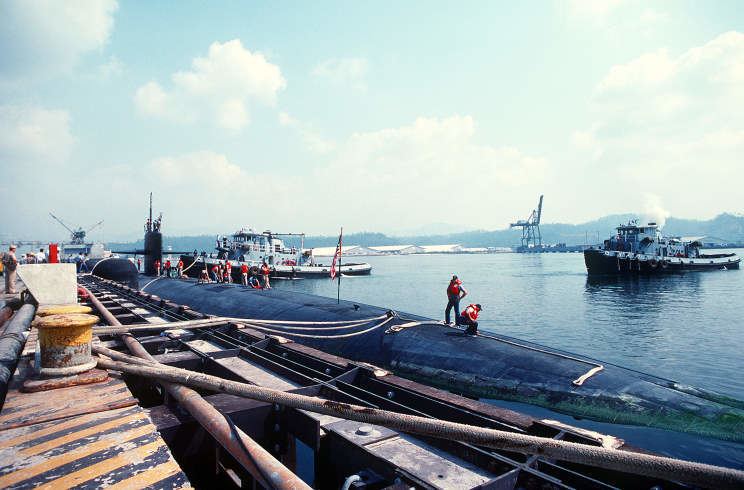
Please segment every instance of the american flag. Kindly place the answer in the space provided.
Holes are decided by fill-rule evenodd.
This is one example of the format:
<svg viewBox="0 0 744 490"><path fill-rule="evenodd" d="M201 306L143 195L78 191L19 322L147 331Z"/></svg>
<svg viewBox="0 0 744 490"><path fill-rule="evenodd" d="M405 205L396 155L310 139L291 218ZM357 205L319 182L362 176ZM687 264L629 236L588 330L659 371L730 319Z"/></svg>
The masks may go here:
<svg viewBox="0 0 744 490"><path fill-rule="evenodd" d="M336 266L339 261L340 261L342 253L342 235L343 233L342 230L339 236L338 242L334 256L332 262L330 270L330 277L333 281L337 275L337 271Z"/></svg>

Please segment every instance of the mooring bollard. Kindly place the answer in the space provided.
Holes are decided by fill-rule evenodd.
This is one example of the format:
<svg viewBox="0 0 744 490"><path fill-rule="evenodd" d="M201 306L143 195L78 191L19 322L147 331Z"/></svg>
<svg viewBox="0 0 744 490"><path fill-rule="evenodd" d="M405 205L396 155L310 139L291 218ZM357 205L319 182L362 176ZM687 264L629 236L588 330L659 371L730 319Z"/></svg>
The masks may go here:
<svg viewBox="0 0 744 490"><path fill-rule="evenodd" d="M99 320L97 316L84 313L63 313L61 314L48 314L37 319L35 324L38 329L38 336L40 348L40 365L39 374L43 376L67 376L81 373L96 367L96 362L91 355L92 328Z"/></svg>

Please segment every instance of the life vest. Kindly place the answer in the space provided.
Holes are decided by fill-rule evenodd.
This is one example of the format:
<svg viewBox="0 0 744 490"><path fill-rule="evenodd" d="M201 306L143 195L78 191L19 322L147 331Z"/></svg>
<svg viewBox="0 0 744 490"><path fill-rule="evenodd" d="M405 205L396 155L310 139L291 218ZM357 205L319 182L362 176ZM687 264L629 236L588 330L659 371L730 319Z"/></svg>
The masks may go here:
<svg viewBox="0 0 744 490"><path fill-rule="evenodd" d="M261 266L261 273L264 275L269 275L270 273L270 268L268 267L269 266L265 264Z"/></svg>
<svg viewBox="0 0 744 490"><path fill-rule="evenodd" d="M212 272L216 273L220 270L219 269L217 265L214 265L211 270L212 270Z"/></svg>
<svg viewBox="0 0 744 490"><path fill-rule="evenodd" d="M460 292L462 281L458 279L454 281L451 281L447 291L448 291L448 294L458 296Z"/></svg>
<svg viewBox="0 0 744 490"><path fill-rule="evenodd" d="M154 263L154 267L157 269L159 269L161 264L160 265L160 261L156 260Z"/></svg>
<svg viewBox="0 0 744 490"><path fill-rule="evenodd" d="M461 314L461 316L469 318L471 321L475 321L478 319L479 311L480 311L475 304L470 304Z"/></svg>
<svg viewBox="0 0 744 490"><path fill-rule="evenodd" d="M165 264L166 269L171 267L171 263L170 260L167 260Z"/></svg>
<svg viewBox="0 0 744 490"><path fill-rule="evenodd" d="M184 264L182 260L179 260L178 264L177 265L178 268L183 268Z"/></svg>
<svg viewBox="0 0 744 490"><path fill-rule="evenodd" d="M231 271L232 267L230 263L228 263L230 262L226 263L226 271Z"/></svg>
<svg viewBox="0 0 744 490"><path fill-rule="evenodd" d="M246 264L242 264L241 267L241 273L246 274L247 274L248 270L248 266Z"/></svg>

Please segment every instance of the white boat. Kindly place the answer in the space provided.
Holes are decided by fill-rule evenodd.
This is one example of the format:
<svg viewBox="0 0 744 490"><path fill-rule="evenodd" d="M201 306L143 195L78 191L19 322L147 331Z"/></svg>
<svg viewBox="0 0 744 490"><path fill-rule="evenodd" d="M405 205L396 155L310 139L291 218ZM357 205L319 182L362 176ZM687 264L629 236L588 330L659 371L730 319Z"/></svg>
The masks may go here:
<svg viewBox="0 0 744 490"><path fill-rule="evenodd" d="M203 266L196 265L189 267L195 260L206 265L209 270L214 264L230 262L234 281L239 279L241 265L245 264L252 269L251 273L257 273L258 268L265 262L272 268L271 276L292 278L309 277L328 277L330 273L330 265L318 263L311 250L303 250L304 234L280 234L269 231L257 232L250 228L244 228L228 237L218 237L216 245L216 253L196 255L181 255L186 273L191 276L197 276L199 271ZM345 276L370 275L372 267L367 263L343 263L336 271ZM298 236L301 240L300 246L289 246L279 237Z"/></svg>

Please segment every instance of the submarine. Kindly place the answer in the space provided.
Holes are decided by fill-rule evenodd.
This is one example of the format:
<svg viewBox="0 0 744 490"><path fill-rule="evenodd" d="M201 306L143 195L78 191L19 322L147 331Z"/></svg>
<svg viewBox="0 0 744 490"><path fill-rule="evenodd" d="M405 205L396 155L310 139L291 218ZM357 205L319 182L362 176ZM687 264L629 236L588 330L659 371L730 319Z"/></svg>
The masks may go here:
<svg viewBox="0 0 744 490"><path fill-rule="evenodd" d="M482 333L475 337L465 336L461 330L421 316L388 310L380 307L283 290L258 290L235 284L207 283L199 284L191 279L158 279L142 276L139 283L146 293L187 306L203 313L229 318L267 334L289 339L330 353L392 371L397 375L470 397L507 400L532 404L577 417L604 422L660 428L738 442L744 441L744 401L597 360L498 334Z"/></svg>
<svg viewBox="0 0 744 490"><path fill-rule="evenodd" d="M465 335L461 330L418 315L391 311L381 307L290 291L254 289L231 283L199 283L193 279L156 277L155 262L162 260L161 218L152 221L152 195L150 195L150 215L145 226L144 250L118 253L142 254L145 259L145 275L140 275L128 259L114 258L101 262L94 275L126 284L163 299L184 305L208 315L227 317L270 335L281 337L339 356L390 370L399 376L470 397L521 402L543 407L572 416L603 422L660 428L736 442L744 442L744 401L623 367L499 334L482 332L474 337Z"/></svg>

